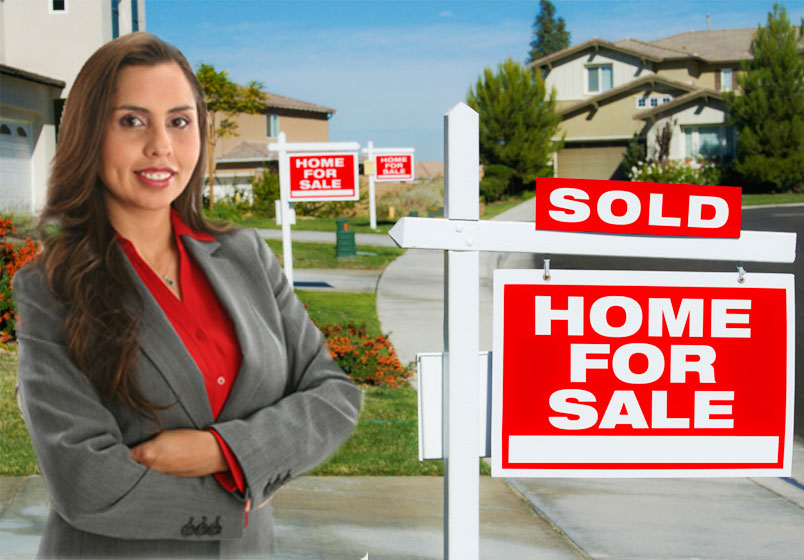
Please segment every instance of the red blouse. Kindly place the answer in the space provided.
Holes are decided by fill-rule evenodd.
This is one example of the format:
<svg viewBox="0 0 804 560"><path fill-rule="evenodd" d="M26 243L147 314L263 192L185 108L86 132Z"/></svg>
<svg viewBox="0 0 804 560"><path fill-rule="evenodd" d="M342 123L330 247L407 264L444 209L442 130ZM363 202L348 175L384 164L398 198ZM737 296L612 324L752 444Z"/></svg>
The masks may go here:
<svg viewBox="0 0 804 560"><path fill-rule="evenodd" d="M137 252L133 244L121 236L117 236L122 248L141 279L160 306L202 373L213 417L217 419L224 405L238 374L242 358L238 339L232 322L202 270L186 251L180 236L186 235L202 242L214 241L213 236L192 230L181 220L176 212L171 209L171 220L174 234L179 253L179 283L182 300L177 298ZM236 458L220 435L213 429L209 429L218 442L229 467L229 471L213 474L218 482L228 491L245 493L245 484L242 470Z"/></svg>

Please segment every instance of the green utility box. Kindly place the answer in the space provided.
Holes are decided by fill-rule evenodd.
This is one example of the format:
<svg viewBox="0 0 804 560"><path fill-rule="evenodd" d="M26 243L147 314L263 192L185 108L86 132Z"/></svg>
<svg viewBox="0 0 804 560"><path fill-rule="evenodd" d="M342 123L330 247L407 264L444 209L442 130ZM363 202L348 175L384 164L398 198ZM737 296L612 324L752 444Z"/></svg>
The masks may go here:
<svg viewBox="0 0 804 560"><path fill-rule="evenodd" d="M443 206L432 206L427 208L427 213L428 217L444 217L444 210Z"/></svg>
<svg viewBox="0 0 804 560"><path fill-rule="evenodd" d="M409 216L412 217L418 217L419 215L418 210L412 210L409 212Z"/></svg>
<svg viewBox="0 0 804 560"><path fill-rule="evenodd" d="M339 258L352 257L356 256L355 234L353 230L349 230L347 219L341 218L336 220L336 257Z"/></svg>

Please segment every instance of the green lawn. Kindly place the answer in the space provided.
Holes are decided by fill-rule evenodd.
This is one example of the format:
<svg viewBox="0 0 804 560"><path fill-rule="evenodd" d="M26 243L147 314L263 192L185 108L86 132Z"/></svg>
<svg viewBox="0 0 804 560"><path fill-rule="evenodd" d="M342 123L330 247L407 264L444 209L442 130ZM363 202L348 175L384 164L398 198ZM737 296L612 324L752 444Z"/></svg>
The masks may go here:
<svg viewBox="0 0 804 560"><path fill-rule="evenodd" d="M299 216L295 224L292 229L313 231L336 232L336 217L326 218L303 217ZM370 229L370 221L368 217L356 217L352 218L348 218L348 228L358 233L375 233L386 234L396 222L388 220L377 220L377 230ZM274 218L252 218L237 219L236 224L247 227L263 229L282 229L276 223Z"/></svg>
<svg viewBox="0 0 804 560"><path fill-rule="evenodd" d="M396 247L357 245L356 249L358 253L355 257L341 258L336 258L335 243L292 242L293 264L294 268L309 268L324 269L329 268L375 270L381 270L388 264L404 253L404 250ZM281 263L283 258L282 241L270 239L266 241Z"/></svg>
<svg viewBox="0 0 804 560"><path fill-rule="evenodd" d="M302 290L296 290L296 294L302 302L306 303L308 313L315 322L321 325L325 323L339 323L344 324L351 321L357 324L365 324L371 335L376 335L381 333L380 323L376 313L376 293L360 293Z"/></svg>
<svg viewBox="0 0 804 560"><path fill-rule="evenodd" d="M800 194L790 193L784 193L780 194L743 194L742 199L742 205L746 206L797 203L804 203L804 193Z"/></svg>
<svg viewBox="0 0 804 560"><path fill-rule="evenodd" d="M363 403L356 432L338 451L330 460L313 471L311 475L334 476L354 475L397 476L443 475L443 460L418 461L417 392L411 388L386 389L369 387L364 390ZM484 475L490 475L490 468L484 461L479 461L480 472Z"/></svg>
<svg viewBox="0 0 804 560"><path fill-rule="evenodd" d="M21 476L38 473L35 457L27 430L15 400L14 394L17 376L17 358L16 353L8 353L0 351L0 476Z"/></svg>

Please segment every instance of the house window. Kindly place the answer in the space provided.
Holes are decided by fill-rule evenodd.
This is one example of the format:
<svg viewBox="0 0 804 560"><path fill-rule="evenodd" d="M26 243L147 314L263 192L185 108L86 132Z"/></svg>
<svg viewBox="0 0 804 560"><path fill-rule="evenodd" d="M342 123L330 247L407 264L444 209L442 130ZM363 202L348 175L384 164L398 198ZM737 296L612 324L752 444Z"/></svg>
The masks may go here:
<svg viewBox="0 0 804 560"><path fill-rule="evenodd" d="M602 93L612 88L612 64L607 65L587 66L587 93Z"/></svg>
<svg viewBox="0 0 804 560"><path fill-rule="evenodd" d="M732 69L722 69L720 73L720 91L730 91L733 89L732 76Z"/></svg>
<svg viewBox="0 0 804 560"><path fill-rule="evenodd" d="M647 103L647 98L643 97L637 99L637 106L638 108L642 108L646 107Z"/></svg>
<svg viewBox="0 0 804 560"><path fill-rule="evenodd" d="M51 0L49 3L49 13L63 13L67 11L67 0Z"/></svg>
<svg viewBox="0 0 804 560"><path fill-rule="evenodd" d="M112 38L115 39L119 37L119 4L120 0L111 0L111 7L112 15L111 13L112 21Z"/></svg>
<svg viewBox="0 0 804 560"><path fill-rule="evenodd" d="M667 96L666 96L662 98L662 104L668 103L671 101L671 97Z"/></svg>
<svg viewBox="0 0 804 560"><path fill-rule="evenodd" d="M0 126L0 134L11 135L11 131L9 127L7 125L3 124L1 125Z"/></svg>
<svg viewBox="0 0 804 560"><path fill-rule="evenodd" d="M21 127L17 127L16 132L18 137L27 137L27 134L25 130Z"/></svg>
<svg viewBox="0 0 804 560"><path fill-rule="evenodd" d="M651 98L650 101L650 106L653 107L657 107L659 104L659 102L658 98Z"/></svg>
<svg viewBox="0 0 804 560"><path fill-rule="evenodd" d="M132 32L139 32L139 19L138 4L138 0L131 0L132 24Z"/></svg>
<svg viewBox="0 0 804 560"><path fill-rule="evenodd" d="M274 114L266 114L266 135L269 137L277 137L280 131L279 128L279 119L278 115Z"/></svg>
<svg viewBox="0 0 804 560"><path fill-rule="evenodd" d="M720 160L733 158L735 153L734 128L727 125L710 125L702 126L684 127L685 141L685 158L692 160L702 157L711 160Z"/></svg>

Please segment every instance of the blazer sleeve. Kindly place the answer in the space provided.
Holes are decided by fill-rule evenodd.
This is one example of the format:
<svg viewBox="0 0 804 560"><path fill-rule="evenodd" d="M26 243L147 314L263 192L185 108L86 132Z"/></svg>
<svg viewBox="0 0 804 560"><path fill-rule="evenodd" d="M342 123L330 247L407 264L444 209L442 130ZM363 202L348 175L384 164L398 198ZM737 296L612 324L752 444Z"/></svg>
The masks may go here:
<svg viewBox="0 0 804 560"><path fill-rule="evenodd" d="M361 392L330 356L324 337L310 319L303 305L294 293L272 252L255 231L253 236L264 281L279 310L287 355L288 381L285 396L273 404L260 409L247 417L216 423L212 426L224 439L237 458L245 475L249 497L257 503L270 497L282 484L314 467L329 457L351 434L356 426L361 400Z"/></svg>
<svg viewBox="0 0 804 560"><path fill-rule="evenodd" d="M168 475L148 469L130 458L128 446L123 442L121 429L112 413L102 402L84 374L74 365L67 353L63 334L64 306L56 301L47 287L43 274L36 268L28 267L15 275L13 288L20 318L17 328L20 394L24 416L29 429L41 472L49 493L52 506L67 523L80 530L112 537L130 539L224 539L241 537L244 529L243 503L219 486L212 476L186 478ZM192 516L199 522L205 516L209 523L207 531L188 531L186 524L193 525Z"/></svg>

